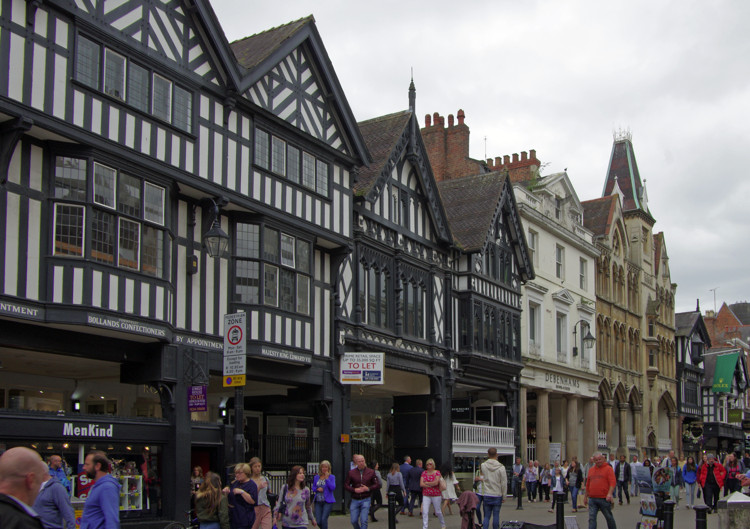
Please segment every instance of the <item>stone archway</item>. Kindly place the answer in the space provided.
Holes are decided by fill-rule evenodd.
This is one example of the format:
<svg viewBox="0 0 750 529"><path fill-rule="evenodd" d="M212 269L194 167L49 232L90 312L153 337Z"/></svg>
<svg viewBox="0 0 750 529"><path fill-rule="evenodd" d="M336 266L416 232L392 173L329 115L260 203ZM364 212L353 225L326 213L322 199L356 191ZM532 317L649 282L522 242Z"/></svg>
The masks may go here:
<svg viewBox="0 0 750 529"><path fill-rule="evenodd" d="M679 448L679 426L678 422L679 416L674 398L669 392L665 391L662 394L658 402L657 411L657 419L655 424L657 441L657 448L660 455L666 454L669 450L674 449L676 452Z"/></svg>

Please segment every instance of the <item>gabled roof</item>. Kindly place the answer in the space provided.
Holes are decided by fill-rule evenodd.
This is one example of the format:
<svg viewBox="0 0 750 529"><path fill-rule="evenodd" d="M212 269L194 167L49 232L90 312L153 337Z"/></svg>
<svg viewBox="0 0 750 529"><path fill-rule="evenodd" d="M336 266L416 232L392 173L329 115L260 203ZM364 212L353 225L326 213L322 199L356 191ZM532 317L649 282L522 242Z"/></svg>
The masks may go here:
<svg viewBox="0 0 750 529"><path fill-rule="evenodd" d="M441 181L438 186L456 244L464 251L469 252L482 250L487 238L487 233L492 224L497 204L501 198L506 175L500 171L492 173Z"/></svg>
<svg viewBox="0 0 750 529"><path fill-rule="evenodd" d="M405 155L418 170L417 174L424 193L430 206L428 210L437 235L444 243L452 243L452 238L446 214L442 204L435 180L415 116L412 111L403 111L361 122L359 127L366 146L377 153L370 166L361 169L359 177L353 187L355 196L360 196L371 202L381 194L387 180L391 178L393 167Z"/></svg>
<svg viewBox="0 0 750 529"><path fill-rule="evenodd" d="M372 160L370 166L360 169L359 175L353 189L355 195L367 195L380 176L386 163L393 153L412 115L410 111L402 111L361 122L358 125Z"/></svg>
<svg viewBox="0 0 750 529"><path fill-rule="evenodd" d="M586 201L581 203L583 208L583 221L584 227L591 231L596 236L606 236L610 234L613 225L618 199L617 194Z"/></svg>
<svg viewBox="0 0 750 529"><path fill-rule="evenodd" d="M314 23L314 17L311 15L288 23L233 42L230 45L239 64L247 70L251 70L261 63L265 59L272 55L274 51L280 48L283 43L293 36L304 26L309 23Z"/></svg>
<svg viewBox="0 0 750 529"><path fill-rule="evenodd" d="M647 205L644 201L643 186L636 161L632 143L629 136L615 139L612 150L603 191L603 196L612 194L615 187L615 180L623 196L623 211L641 210L650 215Z"/></svg>
<svg viewBox="0 0 750 529"><path fill-rule="evenodd" d="M243 94L259 81L296 49L304 45L315 64L315 69L327 95L326 100L334 109L335 118L340 129L345 130L345 141L349 147L348 151L363 164L369 163L370 157L352 112L323 43L312 16L308 16L234 42L230 45L236 61L241 65L243 75L237 86L237 92Z"/></svg>
<svg viewBox="0 0 750 529"><path fill-rule="evenodd" d="M521 280L525 282L535 278L535 273L529 257L528 248L520 218L513 188L507 172L503 171L450 179L439 182L438 186L449 221L456 245L463 251L469 253L483 250L489 239L492 227L498 215L505 214Z"/></svg>
<svg viewBox="0 0 750 529"><path fill-rule="evenodd" d="M740 320L743 325L750 325L750 303L746 302L740 302L729 305L728 307L732 312L738 320Z"/></svg>

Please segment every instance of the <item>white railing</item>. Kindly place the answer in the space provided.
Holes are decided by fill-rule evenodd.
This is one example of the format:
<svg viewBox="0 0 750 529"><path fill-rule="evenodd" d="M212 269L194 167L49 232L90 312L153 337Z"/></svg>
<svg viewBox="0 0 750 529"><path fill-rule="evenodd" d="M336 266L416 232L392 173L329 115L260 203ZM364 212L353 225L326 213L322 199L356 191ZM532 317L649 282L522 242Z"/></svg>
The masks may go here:
<svg viewBox="0 0 750 529"><path fill-rule="evenodd" d="M510 428L458 423L453 423L453 452L456 454L460 453L469 454L477 454L486 455L488 448L495 447L500 455L515 455L514 429Z"/></svg>
<svg viewBox="0 0 750 529"><path fill-rule="evenodd" d="M657 441L657 446L659 451L668 451L672 449L672 440L668 438L666 439L659 438Z"/></svg>
<svg viewBox="0 0 750 529"><path fill-rule="evenodd" d="M628 449L633 450L637 449L636 436L634 435L626 435L626 442Z"/></svg>
<svg viewBox="0 0 750 529"><path fill-rule="evenodd" d="M526 461L530 461L535 460L537 459L536 454L536 445L534 440L529 440L527 443L527 457Z"/></svg>
<svg viewBox="0 0 750 529"><path fill-rule="evenodd" d="M607 448L607 433L605 432L598 432L597 437L597 448Z"/></svg>

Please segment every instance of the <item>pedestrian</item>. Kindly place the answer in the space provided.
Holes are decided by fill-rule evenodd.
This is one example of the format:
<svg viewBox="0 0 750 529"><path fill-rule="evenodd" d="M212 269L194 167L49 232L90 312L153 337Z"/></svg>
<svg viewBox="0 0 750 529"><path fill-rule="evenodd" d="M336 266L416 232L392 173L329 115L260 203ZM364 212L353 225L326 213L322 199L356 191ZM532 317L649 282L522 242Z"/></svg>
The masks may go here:
<svg viewBox="0 0 750 529"><path fill-rule="evenodd" d="M694 459L692 456L688 456L687 460L682 470L682 476L685 484L687 508L692 509L694 505L696 484L697 480L697 467Z"/></svg>
<svg viewBox="0 0 750 529"><path fill-rule="evenodd" d="M525 471L525 477L527 497L528 501L532 503L535 501L536 490L538 479L538 471L534 466L533 461L530 460Z"/></svg>
<svg viewBox="0 0 750 529"><path fill-rule="evenodd" d="M382 490L384 482L381 474L379 470L379 464L376 460L372 464L372 468L381 487L373 491L371 496L372 500L369 515L372 522L377 522L377 519L375 517L375 513L382 505L383 501L382 494Z"/></svg>
<svg viewBox="0 0 750 529"><path fill-rule="evenodd" d="M441 529L445 529L445 521L441 509L441 501L442 497L441 490L443 481L440 472L436 470L434 460L431 458L426 460L425 465L425 470L421 475L420 484L422 488L422 509L423 529L427 529L428 525L430 505L440 521Z"/></svg>
<svg viewBox="0 0 750 529"><path fill-rule="evenodd" d="M542 494L544 494L544 502L550 502L550 490L551 472L549 463L544 465L544 466L540 474L539 482L540 484L540 496L539 494L540 502L542 499Z"/></svg>
<svg viewBox="0 0 750 529"><path fill-rule="evenodd" d="M4 529L43 529L42 522L37 514L30 507L34 503L44 479L49 473L49 469L36 451L24 447L15 447L7 450L0 457L0 527Z"/></svg>
<svg viewBox="0 0 750 529"><path fill-rule="evenodd" d="M600 451L593 454L595 465L589 470L586 482L586 495L585 504L588 508L589 512L589 518L588 529L596 529L597 525L597 515L600 510L604 516L609 529L616 529L616 523L612 514L612 506L614 502L614 493L616 486L616 482L614 471L607 461L604 455Z"/></svg>
<svg viewBox="0 0 750 529"><path fill-rule="evenodd" d="M477 502L475 510L477 517L478 523L482 524L482 505L484 498L484 478L481 472L481 466L480 469L476 471L474 479L474 490L477 497Z"/></svg>
<svg viewBox="0 0 750 529"><path fill-rule="evenodd" d="M98 451L93 451L86 456L83 468L87 478L95 481L87 496L80 522L80 529L116 529L120 527L119 513L120 501L120 492L121 486L118 480L109 473L111 465L104 452Z"/></svg>
<svg viewBox="0 0 750 529"><path fill-rule="evenodd" d="M724 484L726 473L725 467L718 462L713 454L706 454L706 463L701 466L698 473L698 480L703 490L704 502L709 507L708 514L716 511L721 488Z"/></svg>
<svg viewBox="0 0 750 529"><path fill-rule="evenodd" d="M493 529L498 529L500 520L499 515L504 498L507 493L507 477L505 466L499 462L496 448L493 447L488 450L488 459L481 466L481 473L483 477L483 501L484 505L483 522L483 529L489 529L491 520ZM519 463L521 458L516 458ZM519 497L520 495L520 485L519 488Z"/></svg>
<svg viewBox="0 0 750 529"><path fill-rule="evenodd" d="M449 512L447 513L452 515L451 505L458 501L458 492L460 492L459 482L455 475L451 466L449 463L444 463L441 468L440 471L446 486L441 495L443 500L441 510L445 516L446 507Z"/></svg>
<svg viewBox="0 0 750 529"><path fill-rule="evenodd" d="M202 482L198 490L195 494L195 513L200 525L200 529L230 529L228 501L227 496L222 493L221 481L218 475L209 471L202 478Z"/></svg>
<svg viewBox="0 0 750 529"><path fill-rule="evenodd" d="M353 459L355 467L348 472L344 485L344 488L351 493L352 500L350 506L350 519L353 529L367 529L372 492L380 489L381 485L373 469L367 467L364 456L360 454L354 454Z"/></svg>
<svg viewBox="0 0 750 529"><path fill-rule="evenodd" d="M402 476L407 496L402 504L400 514L405 515L408 502L408 496L410 489L410 472L413 467L411 464L412 460L410 456L406 455L404 458L404 462L400 465L400 472Z"/></svg>
<svg viewBox="0 0 750 529"><path fill-rule="evenodd" d="M650 476L651 475L653 475L653 470L654 468L649 458L645 458L643 462L643 466L646 468L648 468Z"/></svg>
<svg viewBox="0 0 750 529"><path fill-rule="evenodd" d="M327 459L320 462L318 474L313 477L314 510L315 520L321 529L328 529L328 519L335 503L335 498L334 493L336 486L335 476L331 472L331 464Z"/></svg>
<svg viewBox="0 0 750 529"><path fill-rule="evenodd" d="M228 500L230 516L230 522L232 529L251 529L255 521L255 507L258 502L258 488L254 481L250 480L251 472L250 464L244 463L237 463L234 468L234 475L235 479L229 486L224 488L223 491L228 496Z"/></svg>
<svg viewBox="0 0 750 529"><path fill-rule="evenodd" d="M204 475L203 470L201 466L194 466L191 476L191 488L193 493L197 492L204 481Z"/></svg>
<svg viewBox="0 0 750 529"><path fill-rule="evenodd" d="M637 477L637 468L643 466L643 463L639 462L638 455L633 455L632 460L630 464L631 468L631 478L630 492L631 496L637 498L639 495L639 487Z"/></svg>
<svg viewBox="0 0 750 529"><path fill-rule="evenodd" d="M76 525L74 513L70 500L69 494L63 485L54 477L51 474L47 473L44 481L33 505L33 508L39 516L45 529L76 529Z"/></svg>
<svg viewBox="0 0 750 529"><path fill-rule="evenodd" d="M414 467L409 471L408 486L410 493L408 509L409 511L409 516L413 516L413 510L416 504L421 506L422 497L421 480L421 475L423 472L423 463L421 459L417 459Z"/></svg>
<svg viewBox="0 0 750 529"><path fill-rule="evenodd" d="M612 453L609 453L609 462L610 466L614 469L618 461L617 462L616 456L614 452L610 452Z"/></svg>
<svg viewBox="0 0 750 529"><path fill-rule="evenodd" d="M567 482L571 497L572 512L577 512L578 506L578 498L579 492L584 483L582 470L577 460L573 460L571 463L567 473Z"/></svg>
<svg viewBox="0 0 750 529"><path fill-rule="evenodd" d="M724 496L734 492L739 491L741 487L740 482L740 477L744 474L745 470L743 463L736 457L734 453L730 453L727 457L727 462L725 466L727 474L725 482L725 491Z"/></svg>
<svg viewBox="0 0 750 529"><path fill-rule="evenodd" d="M622 453L619 460L615 466L614 471L617 482L617 493L619 505L623 505L622 496L624 491L627 502L630 505L629 485L632 478L632 471L630 465L626 460L626 456Z"/></svg>
<svg viewBox="0 0 750 529"><path fill-rule="evenodd" d="M48 461L49 473L61 483L70 495L71 489L71 483L65 470L66 466L60 454L54 454L48 457Z"/></svg>
<svg viewBox="0 0 750 529"><path fill-rule="evenodd" d="M254 509L255 513L255 521L251 529L271 529L273 524L273 517L270 502L268 497L269 487L269 482L267 478L262 475L262 462L258 457L254 457L249 461L250 471L250 480L254 482L258 491L258 498L257 503Z"/></svg>
<svg viewBox="0 0 750 529"><path fill-rule="evenodd" d="M674 501L677 507L679 504L679 490L684 486L684 482L681 468L676 457L671 457L672 461L670 463L670 467L672 471L672 476L670 484L670 499Z"/></svg>
<svg viewBox="0 0 750 529"><path fill-rule="evenodd" d="M279 500L274 510L277 527L287 529L299 529L306 528L310 523L315 528L317 525L312 508L311 493L305 482L305 471L300 465L294 465L291 470L286 483L279 495ZM365 515L365 528L367 519Z"/></svg>
<svg viewBox="0 0 750 529"><path fill-rule="evenodd" d="M565 478L562 474L562 468L557 465L554 469L554 475L552 475L550 484L552 493L552 503L549 508L547 512L553 513L555 508L558 504L558 495L565 495Z"/></svg>
<svg viewBox="0 0 750 529"><path fill-rule="evenodd" d="M524 482L525 468L521 461L521 457L516 457L516 461L512 468L513 473L512 480L513 495L517 498L517 505L516 510L523 510L522 503L522 486Z"/></svg>
<svg viewBox="0 0 750 529"><path fill-rule="evenodd" d="M542 498L541 475L543 470L543 466L541 466L538 460L534 460L534 466L537 474L536 491L535 500L541 502Z"/></svg>
<svg viewBox="0 0 750 529"><path fill-rule="evenodd" d="M391 465L391 468L386 477L386 490L389 495L392 491L395 495L395 501L398 507L397 512L405 513L404 508L406 501L406 497L407 493L402 473L401 473L399 464L395 462Z"/></svg>

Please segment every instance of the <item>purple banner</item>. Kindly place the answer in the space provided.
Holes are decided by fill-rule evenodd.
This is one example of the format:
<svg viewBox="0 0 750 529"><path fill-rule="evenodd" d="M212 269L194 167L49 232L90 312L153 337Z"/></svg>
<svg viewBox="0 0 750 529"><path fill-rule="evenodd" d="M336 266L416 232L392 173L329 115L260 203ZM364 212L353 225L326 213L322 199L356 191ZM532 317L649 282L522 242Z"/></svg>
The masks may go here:
<svg viewBox="0 0 750 529"><path fill-rule="evenodd" d="M190 412L194 412L207 411L207 386L190 386L188 389L188 406Z"/></svg>

